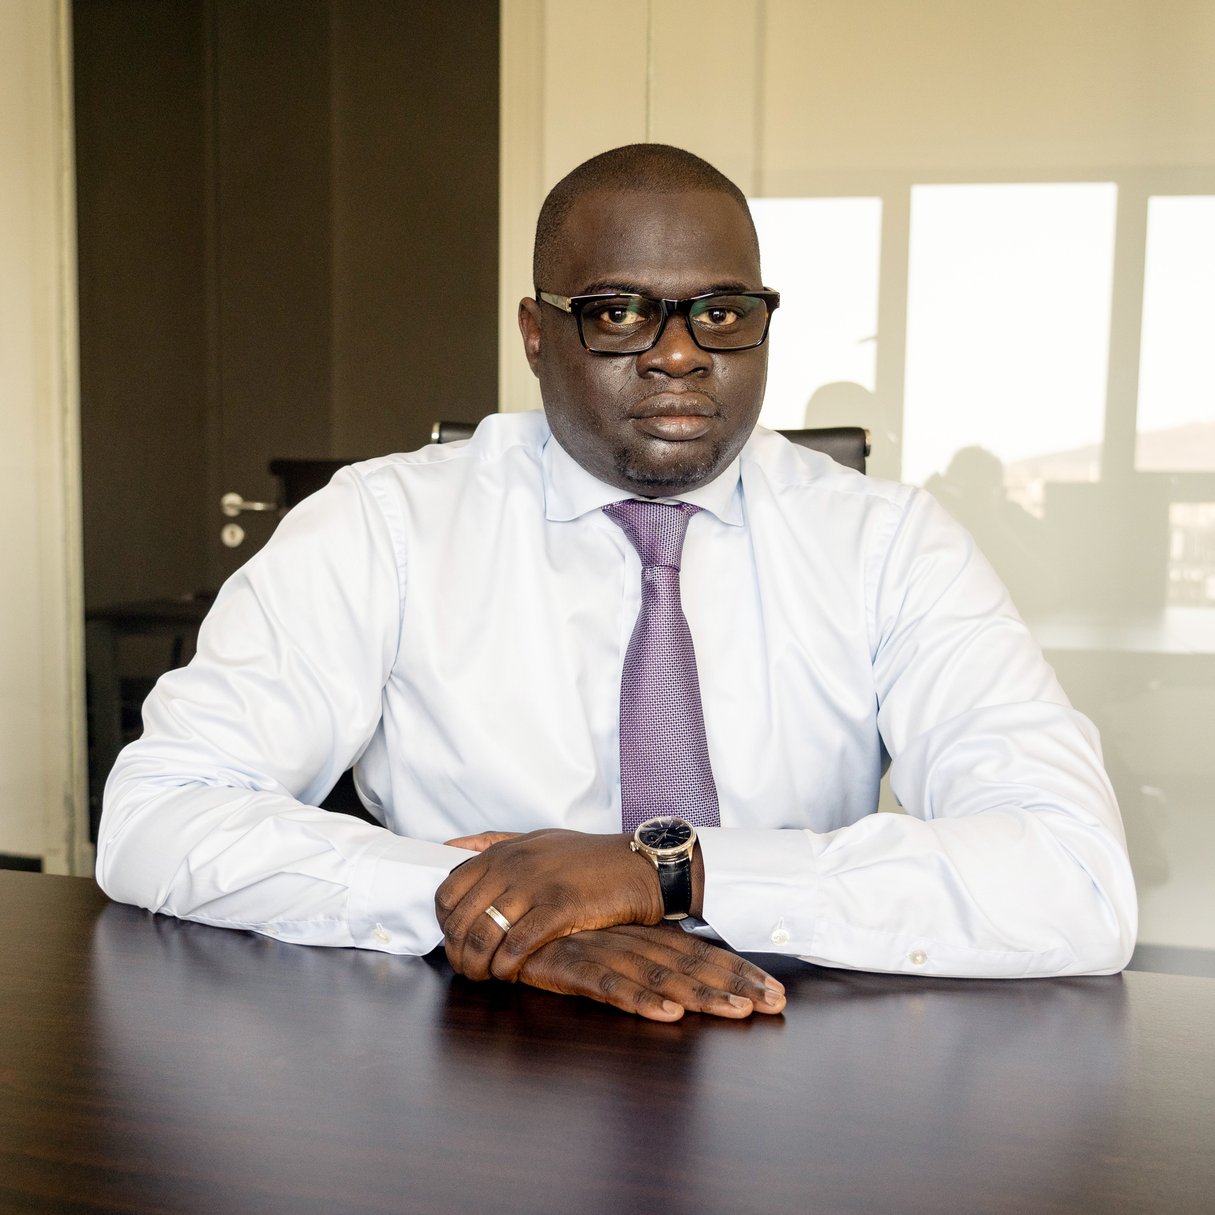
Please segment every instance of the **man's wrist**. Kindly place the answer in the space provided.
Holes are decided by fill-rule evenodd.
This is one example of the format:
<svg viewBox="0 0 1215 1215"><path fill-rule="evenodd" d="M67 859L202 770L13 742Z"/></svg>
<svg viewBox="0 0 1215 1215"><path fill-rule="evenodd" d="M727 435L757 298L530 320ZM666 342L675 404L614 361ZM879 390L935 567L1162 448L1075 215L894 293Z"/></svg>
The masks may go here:
<svg viewBox="0 0 1215 1215"><path fill-rule="evenodd" d="M634 833L626 832L621 837L628 854L633 860L634 869L639 865L645 871L639 880L645 893L643 911L636 922L647 925L655 925L662 921L664 913L664 902L657 867L649 857L631 848Z"/></svg>

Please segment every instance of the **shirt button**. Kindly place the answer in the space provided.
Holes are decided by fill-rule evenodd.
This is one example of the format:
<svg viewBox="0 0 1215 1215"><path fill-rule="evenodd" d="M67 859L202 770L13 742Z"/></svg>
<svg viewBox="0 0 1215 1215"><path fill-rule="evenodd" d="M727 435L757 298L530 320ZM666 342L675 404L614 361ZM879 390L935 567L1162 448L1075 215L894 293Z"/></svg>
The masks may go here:
<svg viewBox="0 0 1215 1215"><path fill-rule="evenodd" d="M388 944L391 940L391 934L384 928L382 924L377 924L373 934L374 939L383 944Z"/></svg>
<svg viewBox="0 0 1215 1215"><path fill-rule="evenodd" d="M791 940L791 934L786 928L778 928L771 933L770 939L773 944L780 945L785 945Z"/></svg>
<svg viewBox="0 0 1215 1215"><path fill-rule="evenodd" d="M922 966L927 963L928 957L927 953L921 950L917 950L910 953L909 958L910 963L915 966Z"/></svg>

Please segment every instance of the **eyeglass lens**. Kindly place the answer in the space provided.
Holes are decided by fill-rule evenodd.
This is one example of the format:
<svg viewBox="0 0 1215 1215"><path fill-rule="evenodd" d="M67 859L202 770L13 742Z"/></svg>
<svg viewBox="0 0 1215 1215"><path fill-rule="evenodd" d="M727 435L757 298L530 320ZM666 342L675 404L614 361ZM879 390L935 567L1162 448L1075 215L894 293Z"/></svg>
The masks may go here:
<svg viewBox="0 0 1215 1215"><path fill-rule="evenodd" d="M621 295L588 302L582 306L580 316L583 341L591 351L609 353L639 353L653 345L663 321L663 307L659 302L640 295ZM730 350L755 345L762 341L768 321L768 307L764 300L746 296L722 294L696 300L687 311L689 324L697 343L707 350Z"/></svg>

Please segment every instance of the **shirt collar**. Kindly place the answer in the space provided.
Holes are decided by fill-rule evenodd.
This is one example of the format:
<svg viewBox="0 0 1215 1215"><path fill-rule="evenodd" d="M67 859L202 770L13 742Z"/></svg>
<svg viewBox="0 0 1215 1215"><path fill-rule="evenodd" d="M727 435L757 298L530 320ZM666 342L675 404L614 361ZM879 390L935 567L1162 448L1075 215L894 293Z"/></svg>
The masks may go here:
<svg viewBox="0 0 1215 1215"><path fill-rule="evenodd" d="M600 481L584 469L558 442L550 433L544 447L541 460L546 518L551 521L568 521L630 496L618 488ZM743 526L741 474L741 456L736 456L726 468L709 483L672 498L654 499L663 502L684 501L708 511L724 523L735 526Z"/></svg>

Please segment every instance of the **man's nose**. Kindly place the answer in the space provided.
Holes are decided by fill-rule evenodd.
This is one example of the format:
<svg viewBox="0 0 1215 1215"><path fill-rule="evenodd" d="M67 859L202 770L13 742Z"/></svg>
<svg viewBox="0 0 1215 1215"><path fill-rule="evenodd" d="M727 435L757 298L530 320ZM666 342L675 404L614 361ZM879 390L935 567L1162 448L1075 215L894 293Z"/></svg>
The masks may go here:
<svg viewBox="0 0 1215 1215"><path fill-rule="evenodd" d="M639 375L652 371L676 377L711 370L713 363L711 353L700 348L694 341L691 335L689 319L682 315L676 314L668 317L657 344L637 356L637 368Z"/></svg>

